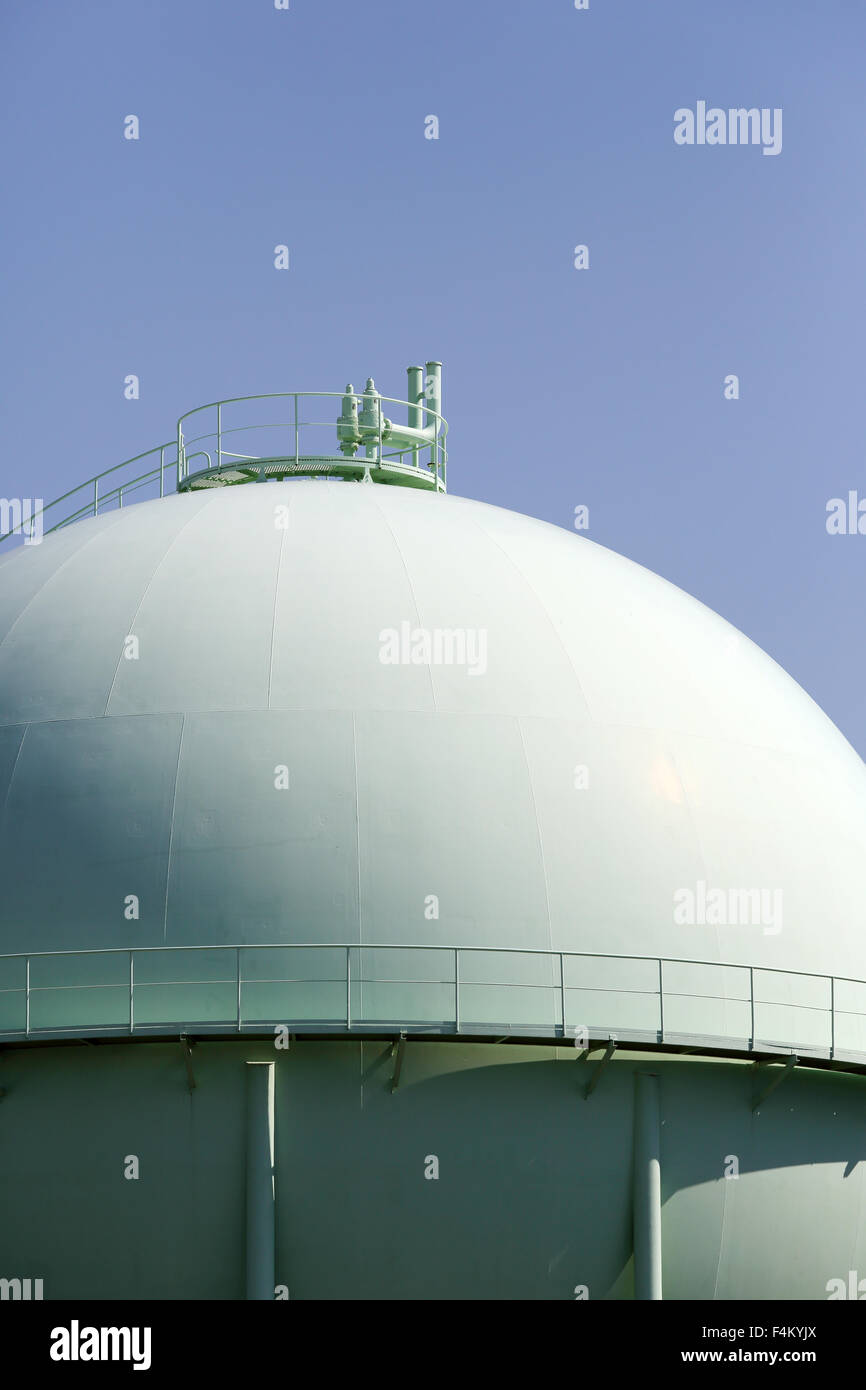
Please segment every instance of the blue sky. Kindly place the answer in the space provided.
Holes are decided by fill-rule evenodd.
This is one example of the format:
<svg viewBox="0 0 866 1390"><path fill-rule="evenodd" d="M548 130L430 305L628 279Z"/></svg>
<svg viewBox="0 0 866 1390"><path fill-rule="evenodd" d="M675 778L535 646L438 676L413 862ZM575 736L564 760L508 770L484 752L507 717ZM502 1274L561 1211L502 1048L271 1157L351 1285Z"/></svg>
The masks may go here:
<svg viewBox="0 0 866 1390"><path fill-rule="evenodd" d="M777 658L866 754L864 595L866 535L828 536L826 501L866 487L860 420L866 350L866 103L862 78L866 11L860 0L596 1L579 13L572 1L410 0L294 0L286 13L267 0L5 1L0 16L3 337L0 382L4 431L0 496L56 496L96 472L169 438L181 412L219 397L280 390L337 389L372 372L385 394L403 396L407 363L442 358L450 439L449 489L571 527L575 505L590 507L589 536L655 570L712 606ZM674 111L697 104L783 109L783 147L775 158L752 146L686 147L674 144ZM290 246L291 270L274 270L273 247ZM140 400L123 399L126 374L140 376ZM573 246L589 245L589 269L573 269ZM140 117L140 140L122 138L127 114ZM739 375L740 399L724 399L726 374ZM439 117L439 140L424 139L426 115Z"/></svg>

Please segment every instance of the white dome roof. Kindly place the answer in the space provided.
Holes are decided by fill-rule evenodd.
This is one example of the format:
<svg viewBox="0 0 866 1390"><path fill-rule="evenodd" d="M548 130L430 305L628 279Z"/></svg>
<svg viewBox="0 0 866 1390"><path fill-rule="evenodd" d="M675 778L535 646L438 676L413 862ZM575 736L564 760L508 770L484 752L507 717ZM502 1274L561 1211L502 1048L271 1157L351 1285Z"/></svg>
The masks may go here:
<svg viewBox="0 0 866 1390"><path fill-rule="evenodd" d="M0 559L0 951L241 942L327 941L499 946L720 960L866 978L866 768L825 715L777 665L726 622L667 582L584 538L507 511L465 499L385 486L299 480L173 496L82 522ZM702 881L713 889L782 891L781 929L675 924L673 895ZM383 663L381 633L402 627L486 633L486 668ZM118 905L128 893L140 896L141 920L126 923ZM289 769L289 791L274 789L278 765ZM138 638L138 659L123 655L127 636Z"/></svg>

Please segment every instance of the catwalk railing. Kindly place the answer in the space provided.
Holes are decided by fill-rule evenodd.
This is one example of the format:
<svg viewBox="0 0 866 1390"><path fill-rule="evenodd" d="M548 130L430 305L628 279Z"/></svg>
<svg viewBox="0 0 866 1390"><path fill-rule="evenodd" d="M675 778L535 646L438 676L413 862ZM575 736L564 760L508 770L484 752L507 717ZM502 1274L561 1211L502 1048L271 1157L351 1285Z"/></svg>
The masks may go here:
<svg viewBox="0 0 866 1390"><path fill-rule="evenodd" d="M138 501L164 496L166 492L175 490L178 474L176 443L172 441L149 450L99 473L46 505L37 499L26 502L0 499L6 506L0 505L0 544L16 537L23 538L25 544L38 544L43 536L80 520L122 508L132 497Z"/></svg>
<svg viewBox="0 0 866 1390"><path fill-rule="evenodd" d="M442 414L425 405L426 428L414 432L390 420L387 411L411 412L420 408L409 402L376 394L335 392L288 392L228 399L195 408L179 418L175 439L100 472L44 506L41 499L0 499L0 545L17 537L28 544L38 544L43 536L80 520L123 508L128 502L149 500L173 492L248 481L300 476L358 479L368 474L378 480L445 492L447 479L447 423ZM340 423L347 399L354 402L358 423Z"/></svg>
<svg viewBox="0 0 866 1390"><path fill-rule="evenodd" d="M407 428L391 421L385 410L412 413L412 403L374 393L296 392L234 398L199 407L181 417L177 425L178 490L254 479L298 475L360 478L366 473L414 486L445 491L447 478L447 423L440 413L425 406L426 430L416 430L414 439L406 439ZM348 400L355 402L355 423L337 414Z"/></svg>
<svg viewBox="0 0 866 1390"><path fill-rule="evenodd" d="M314 944L120 948L78 952L45 952L0 956L0 1038L7 1040L74 1036L265 1032L284 1024L291 1032L348 1033L409 1031L422 1034L562 1039L574 1043L613 1036L624 1042L696 1045L746 1052L793 1051L805 1057L866 1061L866 982L836 976L657 957L436 946Z"/></svg>

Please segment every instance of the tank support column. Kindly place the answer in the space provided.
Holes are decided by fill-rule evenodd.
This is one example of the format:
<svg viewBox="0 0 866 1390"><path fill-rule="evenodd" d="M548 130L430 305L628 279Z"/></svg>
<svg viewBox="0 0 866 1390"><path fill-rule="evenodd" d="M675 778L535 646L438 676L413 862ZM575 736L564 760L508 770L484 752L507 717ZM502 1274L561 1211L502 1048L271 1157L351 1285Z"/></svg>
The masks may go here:
<svg viewBox="0 0 866 1390"><path fill-rule="evenodd" d="M246 1062L246 1172L245 1215L246 1283L245 1296L247 1300L273 1300L275 1284L275 1203L274 1180L274 1062Z"/></svg>
<svg viewBox="0 0 866 1390"><path fill-rule="evenodd" d="M662 1245L659 1112L659 1087L657 1074L635 1072L634 1120L633 1222L634 1258L634 1300L662 1300Z"/></svg>

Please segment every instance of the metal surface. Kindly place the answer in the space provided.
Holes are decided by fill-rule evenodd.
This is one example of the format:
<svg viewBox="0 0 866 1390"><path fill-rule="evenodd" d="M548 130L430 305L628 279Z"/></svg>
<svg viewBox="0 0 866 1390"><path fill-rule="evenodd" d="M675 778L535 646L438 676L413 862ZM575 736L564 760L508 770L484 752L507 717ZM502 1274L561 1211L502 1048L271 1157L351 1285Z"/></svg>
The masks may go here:
<svg viewBox="0 0 866 1390"><path fill-rule="evenodd" d="M263 416L233 421L230 401L180 429L181 494L128 507L126 474L92 480L93 518L0 557L0 1014L3 1108L14 1142L0 1146L3 1259L46 1278L46 1297L242 1298L247 1270L263 1298L278 1278L295 1298L570 1298L579 1284L594 1298L626 1298L657 1285L659 1199L652 1134L665 1124L665 1294L674 1298L824 1297L828 1280L865 1264L862 1074L866 1063L866 772L851 748L796 684L739 633L672 586L580 537L496 508L432 492L445 482L441 441L418 440L429 419L413 373L403 465L387 460L387 411L375 390L327 402L329 443L304 443L310 414L298 399L262 398ZM735 894L780 894L769 919L676 918L676 895L710 886ZM590 1105L576 1104L574 1028L618 1044ZM275 1029L288 1026L294 1047L274 1068L274 1107L248 1102L244 1061L273 1061ZM754 1114L755 1059L794 1055L780 1094ZM424 487L345 485L346 465L372 476L381 464L429 481ZM412 633L463 636L462 658L413 656ZM286 472L320 462L336 476L224 487L273 467ZM661 1119L634 1096L651 1049L665 1100ZM114 1163L139 1153L145 1182L127 1187ZM409 631L396 661L383 660L383 634ZM189 1090L181 1034L195 1040L195 1089ZM637 1195L639 1267L634 1267L631 1210ZM63 1164L44 1166L62 1132Z"/></svg>
<svg viewBox="0 0 866 1390"><path fill-rule="evenodd" d="M45 1280L45 1299L243 1299L245 1295L245 1060L275 1060L276 1271L291 1300L574 1300L576 1284L587 1286L590 1300L633 1298L634 1074L648 1063L621 1046L589 1105L576 1101L574 1048L412 1040L396 1094L391 1093L392 1062L382 1041L299 1039L285 1055L269 1040L199 1039L195 1049L197 1089L189 1096L176 1040L5 1049L0 1060L4 1143L0 1144L1 1272L31 1271ZM798 1068L759 1116L751 1114L752 1064L657 1055L651 1062L662 1086L664 1290L665 1299L827 1299L827 1281L866 1268L866 1231L857 1218L866 1196L861 1078ZM141 1156L141 1182L123 1182L119 1160L131 1152ZM427 1154L440 1158L440 1180L424 1180ZM726 1180L723 1164L732 1153L740 1159L738 1179Z"/></svg>
<svg viewBox="0 0 866 1390"><path fill-rule="evenodd" d="M678 1023L676 996L700 997L700 971L664 966L665 1031L750 1035L738 1001L750 994L739 973L748 966L866 980L866 772L854 752L807 696L752 644L675 588L582 538L480 503L407 489L300 480L167 497L94 518L0 558L0 953L93 947L313 942L414 944L438 938L449 946L617 954L731 965L730 988L709 987L701 1027ZM785 905L780 927L676 923L673 894L702 880L728 888L778 887ZM409 631L486 635L486 662L382 662L381 633ZM646 1031L658 1025L650 1003L657 988L634 966L615 982L621 991L647 992ZM799 1014L829 1007L817 981L788 1001ZM847 987L834 1016L863 1010L856 986ZM435 931L423 913L430 892L441 904ZM275 790L275 766L291 768L291 789ZM140 899L138 920L123 917L128 894ZM574 766L590 769L589 786L575 789ZM759 1033L784 1039L790 1030L761 1023ZM138 639L138 660L124 654L128 635ZM283 505L288 529L274 525Z"/></svg>

